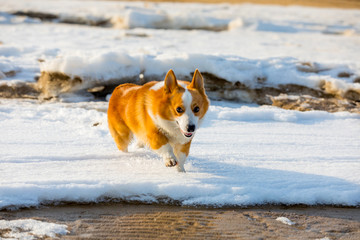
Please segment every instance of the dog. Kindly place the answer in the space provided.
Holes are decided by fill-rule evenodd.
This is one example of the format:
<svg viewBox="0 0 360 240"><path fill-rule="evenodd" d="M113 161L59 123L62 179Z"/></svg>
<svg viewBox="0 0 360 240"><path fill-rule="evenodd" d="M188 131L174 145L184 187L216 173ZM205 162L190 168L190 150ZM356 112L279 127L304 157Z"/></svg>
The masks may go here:
<svg viewBox="0 0 360 240"><path fill-rule="evenodd" d="M205 92L203 76L196 68L191 82L177 80L173 70L169 69L164 80L159 82L155 81L149 82L141 86L139 85L128 83L120 85L114 90L109 100L108 117L108 123L110 132L119 150L127 152L129 144L135 135L138 147L148 146L155 152L162 157L167 167L176 167L179 172L185 172L184 165L187 158L192 140L204 117L209 107L210 102Z"/></svg>

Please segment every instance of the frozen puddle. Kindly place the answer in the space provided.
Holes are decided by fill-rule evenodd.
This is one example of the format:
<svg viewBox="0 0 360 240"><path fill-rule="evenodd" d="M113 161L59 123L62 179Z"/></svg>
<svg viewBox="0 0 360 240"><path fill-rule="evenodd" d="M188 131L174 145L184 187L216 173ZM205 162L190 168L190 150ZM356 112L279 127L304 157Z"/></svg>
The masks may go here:
<svg viewBox="0 0 360 240"><path fill-rule="evenodd" d="M60 235L65 235L68 233L67 226L65 225L58 224L40 221L35 220L31 219L22 219L20 220L13 220L9 221L5 220L0 220L0 239L16 239L29 240L41 238L48 238L46 237L54 238Z"/></svg>

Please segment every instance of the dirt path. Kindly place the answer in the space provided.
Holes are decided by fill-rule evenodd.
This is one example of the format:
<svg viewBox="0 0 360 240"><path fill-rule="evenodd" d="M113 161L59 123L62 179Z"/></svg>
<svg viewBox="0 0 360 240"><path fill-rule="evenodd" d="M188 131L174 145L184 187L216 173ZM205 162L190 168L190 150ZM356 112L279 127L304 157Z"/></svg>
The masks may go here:
<svg viewBox="0 0 360 240"><path fill-rule="evenodd" d="M238 208L216 209L192 208L169 206L113 203L111 204L72 205L45 207L38 209L28 209L16 211L0 211L0 219L12 220L17 219L33 219L67 225L70 233L60 239L325 239L360 239L360 208L314 207L304 207L298 206L294 207L268 206L252 208ZM296 225L287 225L275 219L279 217L286 217Z"/></svg>

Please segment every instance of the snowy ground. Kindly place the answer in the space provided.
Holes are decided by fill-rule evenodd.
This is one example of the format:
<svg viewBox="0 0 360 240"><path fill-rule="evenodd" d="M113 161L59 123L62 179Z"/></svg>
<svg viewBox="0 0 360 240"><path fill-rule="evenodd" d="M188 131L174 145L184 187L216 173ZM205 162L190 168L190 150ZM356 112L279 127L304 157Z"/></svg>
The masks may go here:
<svg viewBox="0 0 360 240"><path fill-rule="evenodd" d="M22 220L11 220L13 221L0 220L0 229L7 229L11 231L2 235L6 238L2 239L16 239L29 240L48 237L54 238L58 235L65 235L68 233L66 225L62 225L58 224L44 222L31 219L26 219Z"/></svg>
<svg viewBox="0 0 360 240"><path fill-rule="evenodd" d="M34 77L42 71L58 71L73 76L80 76L85 80L79 88L87 88L102 82L109 82L128 77L137 77L141 72L147 77L164 75L170 68L174 68L176 74L186 76L196 68L233 82L238 81L250 88L261 87L275 87L281 84L296 84L319 90L325 81L331 84L329 92L338 90L344 92L351 88L360 91L360 62L358 56L360 49L360 10L322 9L295 6L287 7L260 5L222 5L153 3L131 3L112 1L62 1L24 0L12 1L0 0L0 24L1 28L0 39L0 71L4 72L2 82L34 81ZM38 19L8 14L18 11L29 11L56 14L59 18L53 22L42 22ZM86 24L99 21L107 21L106 27L98 27L57 23L61 21L71 21ZM258 77L266 80L257 82ZM8 72L16 72L16 74L5 74ZM345 72L347 77L340 76Z"/></svg>
<svg viewBox="0 0 360 240"><path fill-rule="evenodd" d="M195 136L188 161L185 166L187 173L181 174L172 169L166 168L160 159L150 151L133 149L127 154L119 152L109 134L106 119L107 102L44 102L0 99L0 209L67 201L85 202L115 200L137 200L151 202L174 202L186 205L248 205L272 203L297 204L325 204L360 205L360 115L344 113L286 111L278 108L213 101L204 125ZM161 4L94 1L12 1L0 0L0 84L16 84L20 82L34 82L40 71L60 71L72 76L79 75L85 79L81 87L86 88L98 83L120 78L138 76L141 72L146 76L161 76L172 67L177 75L186 76L196 68L231 81L239 81L249 87L272 87L282 84L292 83L318 89L321 81L331 82L332 91L360 90L360 61L358 55L360 51L360 10L350 10L250 5ZM52 22L43 22L38 19L8 14L19 10L52 13L59 17ZM68 19L83 20L83 25L57 23ZM106 27L89 26L92 21L107 21ZM259 83L258 78L267 80Z"/></svg>
<svg viewBox="0 0 360 240"><path fill-rule="evenodd" d="M108 131L105 111L107 102L65 103L46 103L40 104L31 101L1 100L0 111L0 120L2 136L0 140L0 167L1 173L0 198L0 208L15 206L35 206L41 203L68 201L135 200L148 202L167 201L177 201L186 205L246 205L272 203L295 204L327 204L358 205L360 197L360 164L359 160L360 148L358 137L360 133L360 115L347 113L301 112L284 110L272 107L249 106L215 102L211 108L203 127L197 132L191 149L190 156L185 166L187 173L177 173L175 169L165 167L161 159L148 150L139 150L132 148L131 153L122 153L118 151Z"/></svg>

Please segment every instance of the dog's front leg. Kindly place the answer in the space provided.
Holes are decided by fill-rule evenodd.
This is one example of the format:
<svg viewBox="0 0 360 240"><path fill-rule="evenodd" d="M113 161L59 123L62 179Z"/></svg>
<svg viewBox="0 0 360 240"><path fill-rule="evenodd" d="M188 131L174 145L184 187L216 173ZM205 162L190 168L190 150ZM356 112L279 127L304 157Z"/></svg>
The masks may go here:
<svg viewBox="0 0 360 240"><path fill-rule="evenodd" d="M178 160L177 169L180 172L186 172L184 166L187 156L188 156L191 143L191 141L183 145L175 145L174 148L175 154Z"/></svg>
<svg viewBox="0 0 360 240"><path fill-rule="evenodd" d="M187 155L181 152L180 153L176 155L178 160L178 163L176 167L178 172L186 172L184 167L185 161L187 157Z"/></svg>
<svg viewBox="0 0 360 240"><path fill-rule="evenodd" d="M160 149L155 150L155 152L157 152L163 158L164 162L167 167L172 167L177 165L178 163L177 159L173 151L173 150L172 146L168 143L158 148Z"/></svg>
<svg viewBox="0 0 360 240"><path fill-rule="evenodd" d="M152 149L163 158L164 162L167 167L171 167L176 166L178 162L173 150L173 148L169 143L167 137L155 129L154 130L148 137L149 141L150 140L149 144Z"/></svg>

